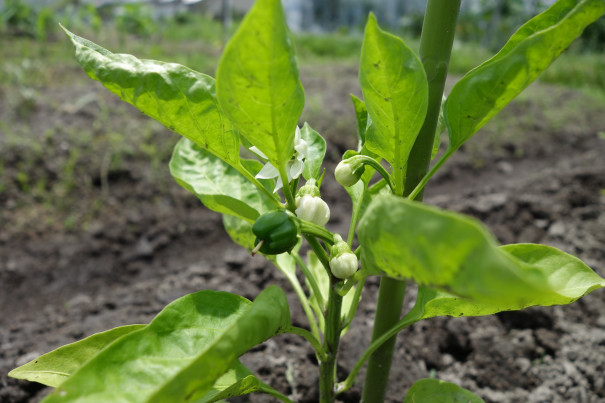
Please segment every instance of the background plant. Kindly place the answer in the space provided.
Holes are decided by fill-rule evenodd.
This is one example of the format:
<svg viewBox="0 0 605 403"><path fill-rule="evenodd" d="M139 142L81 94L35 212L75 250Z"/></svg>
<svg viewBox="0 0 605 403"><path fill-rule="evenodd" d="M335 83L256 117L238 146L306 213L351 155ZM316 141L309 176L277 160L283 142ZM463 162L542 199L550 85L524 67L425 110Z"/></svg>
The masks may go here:
<svg viewBox="0 0 605 403"><path fill-rule="evenodd" d="M48 400L76 399L86 394L122 393L119 382L133 383L127 372L146 365L147 357L132 353L131 343L149 345L152 361L165 364L150 382L159 386L151 391L144 381L134 386L140 389L139 399L194 398L199 395L208 400L265 388L237 364L236 357L248 348L274 334L289 332L301 335L311 342L321 363L321 400L333 400L333 394L347 389L367 356L400 329L418 320L438 315L483 315L506 309L571 302L586 292L604 285L602 280L575 258L553 249L536 245L515 245L498 248L484 229L473 220L379 193L410 194L410 200L418 196L427 180L472 134L528 84L578 34L577 30L603 12L602 2L560 2L548 13L525 26L496 57L468 74L453 90L444 108L450 139L449 148L427 176L423 173L432 154L446 68L439 63L423 66L413 52L398 39L383 32L372 17L368 23L362 56L361 83L365 102L354 101L359 120L360 149L346 153L347 161L355 160L366 166L361 181L349 188L354 202L353 223L346 242L352 246L357 218L362 217L358 233L364 269L344 284L330 275L328 253L319 242L338 244L337 238L322 227L294 219L313 251L306 264L296 250L274 257L277 266L291 279L310 320L310 331L290 326L283 294L271 287L250 304L235 296L203 292L178 300L144 328L129 328L103 334L103 342L87 340L67 353L58 351L20 371L39 375L40 362L53 366L58 355L68 357L65 372L74 375L61 384L63 379L47 380L50 386L62 385ZM87 72L129 102L189 139L178 143L170 168L179 182L192 191L210 208L225 214L226 228L237 242L251 249L255 242L249 228L262 212L285 207L273 194L274 183L257 177L263 163L240 159L238 142L254 144L279 173L288 210L295 211L294 197L300 180L287 172L296 144L295 129L304 98L279 2L261 1L252 11L223 55L215 93L213 79L179 66L113 54L70 33L78 57ZM399 322L378 333L372 345L351 374L335 391L333 385L338 341L356 307L364 276L381 273L394 280L414 278L422 286L416 306ZM306 125L300 135L306 143L304 179L321 184L322 137ZM109 392L101 382L83 387L80 379L94 379L102 372L126 373ZM411 398L421 397L428 381L457 394L455 387L424 380L410 390ZM560 267L572 268L582 279L570 288ZM298 263L309 284L308 298L293 274ZM486 97L480 93L482 79L499 89ZM384 179L368 189L373 168L379 170ZM425 153L417 153L415 136L421 128ZM493 80L504 72L514 72L511 82ZM382 171L376 159L385 158L392 172ZM404 101L411 91L419 100L413 106ZM77 352L92 345L100 346L88 355ZM211 363L214 367L199 377L199 369ZM166 363L164 359L178 354L179 363ZM428 125L424 116L429 108L434 118ZM375 381L365 389L381 393ZM563 12L566 18L553 21L549 17ZM424 168L416 168L415 158L424 160ZM389 280L401 296L401 284ZM168 336L179 340L178 352ZM224 320L215 323L217 308ZM270 62L259 69L258 59ZM133 365L115 363L117 357ZM410 74L398 74L403 65ZM393 227L392 216L402 225ZM490 266L490 276L482 268ZM560 45L553 49L544 43ZM196 343L201 338L211 342Z"/></svg>

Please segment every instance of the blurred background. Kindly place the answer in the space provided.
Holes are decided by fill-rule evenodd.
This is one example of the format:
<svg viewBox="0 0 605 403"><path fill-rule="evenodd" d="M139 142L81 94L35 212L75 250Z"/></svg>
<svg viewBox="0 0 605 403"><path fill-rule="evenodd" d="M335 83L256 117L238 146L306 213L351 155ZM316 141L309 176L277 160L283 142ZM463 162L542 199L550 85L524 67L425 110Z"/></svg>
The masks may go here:
<svg viewBox="0 0 605 403"><path fill-rule="evenodd" d="M88 228L109 209L118 210L127 196L116 192L120 184L143 183L152 198L160 198L173 183L166 166L177 136L120 101L86 76L73 57L73 48L59 28L58 23L114 52L133 54L138 57L179 63L213 76L223 47L253 2L249 0L160 0L138 1L106 0L0 0L0 207L0 241L14 234L26 237L49 230L74 231ZM293 34L307 102L303 118L335 145L332 152L336 161L342 151L355 145L355 121L349 98L351 92L358 94L357 70L364 24L368 12L374 12L383 27L401 36L413 48L417 49L425 3L421 0L284 0L284 6ZM450 71L453 80L490 57L523 22L548 7L552 0L463 0ZM589 105L599 107L605 91L605 19L601 18L587 29L579 39L539 80L591 94ZM569 104L548 105L550 97L542 92L533 96L541 108L549 111L548 124L553 125L576 112ZM520 118L515 115L515 120L499 122L499 128L518 124ZM526 125L541 119L534 116L526 116Z"/></svg>

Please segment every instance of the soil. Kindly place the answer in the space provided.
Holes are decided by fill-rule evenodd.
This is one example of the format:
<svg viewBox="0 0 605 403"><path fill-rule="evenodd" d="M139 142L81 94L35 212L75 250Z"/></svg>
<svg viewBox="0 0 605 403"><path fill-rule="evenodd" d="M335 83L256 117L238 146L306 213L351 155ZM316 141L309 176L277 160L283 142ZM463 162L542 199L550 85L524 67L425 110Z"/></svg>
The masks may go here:
<svg viewBox="0 0 605 403"><path fill-rule="evenodd" d="M102 197L102 207L84 224L73 229L62 225L45 225L22 218L39 207L33 202L25 205L17 187L7 187L0 197L3 208L0 244L0 402L37 402L50 390L41 385L7 378L7 371L46 352L96 332L131 323L147 323L166 304L187 293L206 288L236 293L251 299L271 283L281 286L288 294L294 325L305 326L305 317L286 279L261 256L252 257L231 241L222 228L221 216L202 207L196 198L174 184L163 185L168 168L151 173L146 159L131 159L99 179L98 161L91 155L90 166L77 167L91 178L88 189L75 188L66 196L77 210ZM445 166L427 188L425 202L465 213L482 220L502 243L531 242L549 244L580 257L600 275L605 276L605 169L605 142L597 134L605 128L603 111L584 107L580 116L556 128L546 123L539 102L527 97L505 109L499 129L483 130ZM488 402L605 402L605 291L597 290L572 305L529 309L476 318L435 318L417 323L400 333L388 393L388 402L401 401L410 385L419 378L434 376L472 390ZM265 342L241 358L262 380L299 402L317 402L317 364L311 349L298 336L284 335ZM355 146L354 136L339 129L346 125L355 128L347 93L357 87L354 69L335 66L316 66L303 72L307 93L323 93L323 98L307 98L321 113L315 126L328 137L327 169L330 173L344 150ZM377 277L368 281L356 319L341 344L339 376L343 380L370 339L378 284ZM56 106L74 95L55 93L46 95L53 103L39 105L29 118L31 126L41 127L50 120L62 120L87 128L102 111L94 103L68 112ZM322 192L333 210L329 229L345 234L350 201L328 173ZM575 91L539 85L535 90L563 100L589 97ZM359 383L340 397L345 402L360 401ZM91 82L88 87L71 89L78 94L101 93L98 85ZM268 396L256 395L231 400L261 402L272 401ZM99 100L110 104L110 114L120 107L117 100L99 95ZM412 307L415 290L410 286L405 306ZM130 109L125 109L137 123L144 120ZM505 135L513 126L516 136ZM52 165L39 168L52 172ZM313 115L313 105L305 112Z"/></svg>

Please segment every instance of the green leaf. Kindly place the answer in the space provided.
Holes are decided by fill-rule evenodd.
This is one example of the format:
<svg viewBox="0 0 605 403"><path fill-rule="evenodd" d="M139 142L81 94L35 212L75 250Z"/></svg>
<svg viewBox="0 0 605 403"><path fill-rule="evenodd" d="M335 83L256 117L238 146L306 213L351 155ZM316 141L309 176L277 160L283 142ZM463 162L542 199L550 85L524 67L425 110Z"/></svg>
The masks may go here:
<svg viewBox="0 0 605 403"><path fill-rule="evenodd" d="M303 177L307 180L312 179L319 179L321 172L321 168L324 158L326 150L326 143L323 137L319 133L314 130L305 122L305 123L301 130L301 138L306 141L308 148L307 154L304 163Z"/></svg>
<svg viewBox="0 0 605 403"><path fill-rule="evenodd" d="M304 105L304 92L299 79L293 46L280 0L258 0L244 19L238 30L228 44L220 61L217 73L217 97L222 110L245 138L262 151L273 165L277 167L284 166L294 152L294 139L296 126Z"/></svg>
<svg viewBox="0 0 605 403"><path fill-rule="evenodd" d="M11 371L8 375L17 379L23 379L53 387L57 387L86 362L116 340L125 335L140 329L147 325L130 325L116 328L103 332L92 335L84 339L61 347L43 355Z"/></svg>
<svg viewBox="0 0 605 403"><path fill-rule="evenodd" d="M389 162L395 170L403 170L412 147L425 118L428 102L428 85L424 69L420 61L413 51L405 45L402 40L381 30L378 26L375 18L371 13L366 27L362 50L359 78L367 110L375 129L366 133L366 147Z"/></svg>
<svg viewBox="0 0 605 403"><path fill-rule="evenodd" d="M447 100L445 96L443 96L437 123L433 144L433 148L431 154L431 160L435 158L438 153L441 143L441 137L442 133L446 130L446 126L444 114L445 105Z"/></svg>
<svg viewBox="0 0 605 403"><path fill-rule="evenodd" d="M471 299L461 297L443 291L421 286L418 286L418 292L416 302L414 306L402 320L414 322L421 320L439 316L465 317L490 315L502 311L523 309L523 307L510 308L505 305L497 305L486 302L478 302Z"/></svg>
<svg viewBox="0 0 605 403"><path fill-rule="evenodd" d="M359 142L359 150L365 143L366 131L368 123L368 113L364 102L353 94L350 94L351 100L352 100L355 112L357 124L357 134Z"/></svg>
<svg viewBox="0 0 605 403"><path fill-rule="evenodd" d="M230 238L237 244L251 251L255 246L254 244L256 237L252 231L253 223L234 216L224 214L222 217L223 219L223 225Z"/></svg>
<svg viewBox="0 0 605 403"><path fill-rule="evenodd" d="M231 368L216 381L209 392L200 399L195 402L198 403L209 403L232 397L248 394L259 390L261 382L254 375L250 370L241 364L238 359L235 365Z"/></svg>
<svg viewBox="0 0 605 403"><path fill-rule="evenodd" d="M236 363L224 374L220 378L216 380L210 391L194 403L209 403L218 401L255 392L260 392L281 396L281 394L258 379L251 371L236 360Z"/></svg>
<svg viewBox="0 0 605 403"><path fill-rule="evenodd" d="M381 194L392 194L385 180L382 179L371 186L367 188L367 184L371 178L371 175L376 171L371 167L366 164L364 173L362 176L361 180L354 185L349 187L345 187L345 189L351 198L352 204L352 211L358 218L362 218L367 208L375 197Z"/></svg>
<svg viewBox="0 0 605 403"><path fill-rule="evenodd" d="M551 247L529 244L511 245L499 248L491 234L478 221L468 217L392 196L378 196L367 210L359 225L359 239L362 246L362 261L364 270L381 271L394 278L414 279L420 285L438 288L452 294L502 309L520 309L527 306L565 304L572 302L592 290L605 286L605 281L578 259Z"/></svg>
<svg viewBox="0 0 605 403"><path fill-rule="evenodd" d="M574 298L578 297L579 291L585 294L599 287L600 280L601 286L605 286L601 279L578 259L549 246L530 244L513 244L499 247L503 251L510 254L522 264L529 264L539 267L548 280L550 287L563 295ZM519 310L534 305L544 305L530 302L519 303L515 301L505 304L496 304L485 301L481 302L451 294L447 292L419 286L417 300L414 307L406 316L404 320L416 321L438 316L451 316L455 317L468 316L480 316L489 315L503 311ZM593 285L588 287L587 284Z"/></svg>
<svg viewBox="0 0 605 403"><path fill-rule="evenodd" d="M137 108L145 114L155 119L171 130L176 132L189 139L231 165L237 165L239 158L239 140L230 123L219 111L215 93L215 85L212 77L199 73L181 65L151 60L140 60L133 56L124 54L114 54L95 44L70 32L63 28L75 47L76 58L90 78L99 81L110 91Z"/></svg>
<svg viewBox="0 0 605 403"><path fill-rule="evenodd" d="M274 207L273 202L237 170L201 147L187 139L181 139L176 145L169 165L171 174L179 184L196 195L206 207L214 211L235 216L253 223L258 216ZM263 165L257 161L243 160L241 169L249 168L253 170L252 175L258 172Z"/></svg>
<svg viewBox="0 0 605 403"><path fill-rule="evenodd" d="M380 195L387 195L392 194L391 190L385 180L380 180L373 185L368 188L364 194L360 208L360 218L362 217L369 206L374 199Z"/></svg>
<svg viewBox="0 0 605 403"><path fill-rule="evenodd" d="M588 25L600 17L605 11L605 2L601 0L560 0L547 10L529 21L516 32L498 54L468 73L454 86L447 100L445 116L449 132L451 149L457 149L544 71L570 44L583 30Z"/></svg>
<svg viewBox="0 0 605 403"><path fill-rule="evenodd" d="M467 390L462 388L455 384L431 378L425 378L415 382L409 390L404 400L404 403L433 403L437 402L442 403L484 403L484 400Z"/></svg>
<svg viewBox="0 0 605 403"><path fill-rule="evenodd" d="M215 381L234 365L238 357L252 347L281 332L290 323L289 310L286 297L281 289L271 286L261 293L253 303L241 297L224 292L202 291L182 297L167 306L145 327L120 338L103 350L81 367L46 398L43 402L93 401L152 402L180 402L200 398L210 390Z"/></svg>

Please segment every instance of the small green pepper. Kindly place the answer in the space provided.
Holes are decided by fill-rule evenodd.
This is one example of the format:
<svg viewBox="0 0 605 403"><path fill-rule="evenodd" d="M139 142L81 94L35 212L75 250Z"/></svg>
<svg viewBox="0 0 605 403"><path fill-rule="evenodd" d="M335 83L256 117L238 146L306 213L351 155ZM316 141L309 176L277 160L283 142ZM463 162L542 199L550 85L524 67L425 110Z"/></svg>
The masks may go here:
<svg viewBox="0 0 605 403"><path fill-rule="evenodd" d="M294 246L298 243L298 226L285 210L275 210L262 215L257 219L252 228L253 233L256 235L255 248L252 252L254 254L259 251L264 254L273 255L291 251Z"/></svg>

